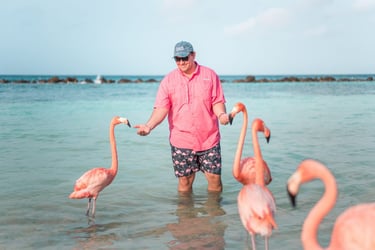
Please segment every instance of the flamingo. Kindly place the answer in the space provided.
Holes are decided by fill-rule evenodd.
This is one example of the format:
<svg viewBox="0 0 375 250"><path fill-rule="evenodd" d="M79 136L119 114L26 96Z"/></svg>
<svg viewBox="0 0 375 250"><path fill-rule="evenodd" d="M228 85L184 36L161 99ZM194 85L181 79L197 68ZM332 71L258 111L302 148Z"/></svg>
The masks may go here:
<svg viewBox="0 0 375 250"><path fill-rule="evenodd" d="M253 250L256 250L255 238L256 234L259 234L265 238L265 249L268 250L268 239L272 234L272 229L278 229L274 217L276 210L276 206L274 198L270 190L266 186L265 177L264 179L265 167L259 149L255 154L254 160L255 164L255 183L244 184L240 191L237 199L240 218L243 225L251 236ZM267 128L261 119L256 119L255 127Z"/></svg>
<svg viewBox="0 0 375 250"><path fill-rule="evenodd" d="M115 126L121 123L125 124L131 127L130 123L128 119L117 116L112 118L110 125L109 134L112 157L112 163L110 168L95 168L90 170L86 172L76 181L74 186L74 190L69 196L70 199L78 199L89 198L88 202L86 215L89 216L91 206L91 214L93 219L95 217L96 201L100 192L111 183L114 179L117 173L118 169L118 161L114 129ZM91 205L91 199L93 201L92 208Z"/></svg>
<svg viewBox="0 0 375 250"><path fill-rule="evenodd" d="M287 190L293 206L296 207L296 195L298 194L299 188L302 184L309 182L315 179L321 179L325 187L325 191L322 197L312 209L305 220L302 229L301 238L304 249L308 250L312 249L316 250L324 248L319 243L317 237L318 229L319 225L323 219L335 205L338 193L335 177L323 163L312 159L306 159L300 163L297 169L288 180L287 185ZM365 203L353 206L347 209L337 218L333 228L330 244L326 249L333 250L364 250L375 249L375 203Z"/></svg>
<svg viewBox="0 0 375 250"><path fill-rule="evenodd" d="M238 112L243 112L243 123L238 143L237 149L235 155L232 172L235 179L244 185L256 182L255 181L255 167L256 159L259 159L263 165L265 181L265 184L268 185L272 180L271 174L267 164L263 159L261 153L260 146L258 141L257 132L263 132L265 136L267 143L269 142L271 134L270 130L266 127L261 119L255 119L252 124L252 132L253 148L255 157L248 157L241 159L244 144L247 128L248 120L248 116L246 106L240 102L235 104L229 116L230 122L232 124L233 119Z"/></svg>

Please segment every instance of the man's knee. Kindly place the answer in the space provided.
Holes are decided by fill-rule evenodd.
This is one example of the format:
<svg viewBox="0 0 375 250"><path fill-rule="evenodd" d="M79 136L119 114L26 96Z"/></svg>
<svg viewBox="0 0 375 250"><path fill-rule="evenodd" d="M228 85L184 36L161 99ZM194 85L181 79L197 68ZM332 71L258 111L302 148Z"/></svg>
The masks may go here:
<svg viewBox="0 0 375 250"><path fill-rule="evenodd" d="M206 173L206 178L208 182L208 191L222 192L222 186L221 175L214 174L208 173Z"/></svg>
<svg viewBox="0 0 375 250"><path fill-rule="evenodd" d="M178 187L178 191L181 192L190 192L192 191L192 187L194 179L195 176L193 175L189 176L180 177L178 178L179 182Z"/></svg>

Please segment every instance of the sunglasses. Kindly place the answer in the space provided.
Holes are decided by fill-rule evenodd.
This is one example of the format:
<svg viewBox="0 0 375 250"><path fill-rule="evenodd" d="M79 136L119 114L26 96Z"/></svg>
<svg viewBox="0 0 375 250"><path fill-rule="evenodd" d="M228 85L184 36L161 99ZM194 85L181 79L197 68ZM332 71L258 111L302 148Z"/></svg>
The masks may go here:
<svg viewBox="0 0 375 250"><path fill-rule="evenodd" d="M189 55L185 57L174 57L175 62L183 61L184 62L188 61Z"/></svg>

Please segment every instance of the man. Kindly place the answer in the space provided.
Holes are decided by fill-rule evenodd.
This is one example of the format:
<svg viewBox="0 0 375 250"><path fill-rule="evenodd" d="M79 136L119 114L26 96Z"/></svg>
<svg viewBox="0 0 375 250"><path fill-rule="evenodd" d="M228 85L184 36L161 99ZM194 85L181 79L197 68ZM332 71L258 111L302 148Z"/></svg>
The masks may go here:
<svg viewBox="0 0 375 250"><path fill-rule="evenodd" d="M197 170L204 173L208 183L208 191L222 192L221 171L221 157L219 123L225 125L230 121L227 113L226 115L225 99L220 80L217 74L210 68L200 65L195 61L196 53L190 43L185 41L181 41L175 45L174 52L174 57L177 67L163 78L161 82L157 93L153 111L147 123L134 126L137 130L137 135L146 136L168 116L170 134L169 136L173 165L176 177L178 177L178 192L192 192L192 187Z"/></svg>

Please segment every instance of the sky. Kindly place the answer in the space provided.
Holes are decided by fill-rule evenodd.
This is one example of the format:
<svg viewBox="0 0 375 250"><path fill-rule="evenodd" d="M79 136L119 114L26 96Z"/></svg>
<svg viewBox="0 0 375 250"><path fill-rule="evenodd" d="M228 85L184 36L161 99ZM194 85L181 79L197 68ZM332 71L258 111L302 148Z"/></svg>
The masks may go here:
<svg viewBox="0 0 375 250"><path fill-rule="evenodd" d="M191 42L197 54L196 58L197 62L213 69L220 75L292 75L315 74L375 74L375 0L230 0L141 0L137 1L121 0L0 0L0 75L20 74L51 75L164 75L176 67L172 58L174 45L182 40Z"/></svg>

